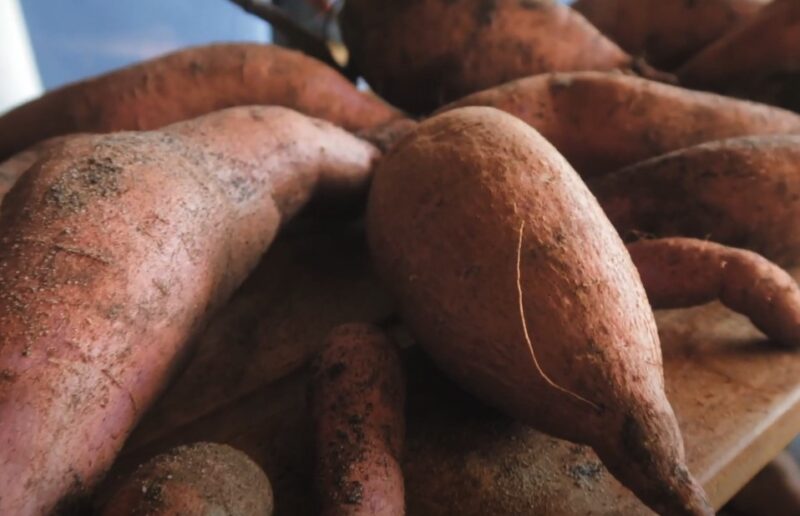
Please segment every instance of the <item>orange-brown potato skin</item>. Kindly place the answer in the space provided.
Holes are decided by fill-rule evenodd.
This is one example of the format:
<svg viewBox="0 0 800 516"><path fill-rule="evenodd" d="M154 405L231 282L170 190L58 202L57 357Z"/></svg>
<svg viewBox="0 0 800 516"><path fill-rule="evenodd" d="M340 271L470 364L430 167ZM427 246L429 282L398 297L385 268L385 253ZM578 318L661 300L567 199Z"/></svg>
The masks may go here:
<svg viewBox="0 0 800 516"><path fill-rule="evenodd" d="M800 12L800 4L795 0L774 0L756 16L723 36L694 57L678 70L679 81L688 86L705 89L757 100L777 105L800 112Z"/></svg>
<svg viewBox="0 0 800 516"><path fill-rule="evenodd" d="M500 109L518 117L534 127L559 150L584 178L596 176L675 150L701 143L736 136L800 132L800 116L777 108L707 93L698 92L626 75L595 72L548 74L522 79L466 97L442 109L446 110L466 106L488 106Z"/></svg>
<svg viewBox="0 0 800 516"><path fill-rule="evenodd" d="M582 70L609 70L631 66L631 58L575 11L553 0L348 0L341 14L343 35L353 60L372 88L392 103L412 113L426 113L445 103L471 93L515 79L543 72Z"/></svg>
<svg viewBox="0 0 800 516"><path fill-rule="evenodd" d="M287 107L313 117L324 119L350 130L369 128L399 116L398 112L376 97L360 92L340 74L326 65L298 52L270 45L236 43L192 47L54 90L11 111L0 117L0 159L4 159L48 137L75 132L99 133L126 130L150 130L228 107L247 105L277 105Z"/></svg>
<svg viewBox="0 0 800 516"><path fill-rule="evenodd" d="M579 176L545 139L518 119L491 108L462 108L429 119L403 140L377 166L366 212L368 239L377 270L397 299L401 313L420 343L442 369L467 390L518 419L558 437L592 445L609 469L657 512L673 514L711 514L703 493L686 469L680 431L664 391L661 351L653 314L636 271L622 241ZM524 337L517 290L519 280L530 335L542 370L571 395L555 388L537 371ZM520 230L524 237L518 253Z"/></svg>
<svg viewBox="0 0 800 516"><path fill-rule="evenodd" d="M83 137L68 142L30 169L3 202L0 217L0 397L0 514L30 515L47 513L70 497L83 495L107 468L137 420L160 392L186 349L189 340L216 307L223 303L254 267L280 227L316 194L337 196L366 187L377 149L330 124L278 107L244 107L225 110L158 131Z"/></svg>
<svg viewBox="0 0 800 516"><path fill-rule="evenodd" d="M136 471L115 493L102 511L103 516L272 516L274 507L272 490L269 480L259 466L244 453L226 445L206 443L198 443L191 445L178 447L143 464Z"/></svg>
<svg viewBox="0 0 800 516"><path fill-rule="evenodd" d="M12 156L4 161L0 162L0 204L8 192L22 175L26 171L47 152L56 147L70 137L77 137L81 135L54 137L43 141Z"/></svg>
<svg viewBox="0 0 800 516"><path fill-rule="evenodd" d="M348 324L337 327L330 333L324 346L314 363L311 384L311 401L315 430L316 454L316 481L321 507L320 513L325 516L401 516L405 515L404 484L400 463L405 434L405 381L399 356L393 344L381 330L368 324Z"/></svg>
<svg viewBox="0 0 800 516"><path fill-rule="evenodd" d="M728 307L749 317L756 327L777 343L789 347L800 347L800 290L795 281L787 272L763 257L753 252L692 238L667 238L651 240L642 240L628 245L628 249L638 270L653 309L690 307L718 300Z"/></svg>
<svg viewBox="0 0 800 516"><path fill-rule="evenodd" d="M583 15L603 33L632 55L643 56L652 64L667 69L673 69L740 23L753 17L769 0L705 0L697 1L675 0L579 0L571 6Z"/></svg>
<svg viewBox="0 0 800 516"><path fill-rule="evenodd" d="M643 236L654 237L686 236L705 239L724 244L753 250L780 264L796 264L800 259L800 233L797 224L800 219L800 135L768 135L721 140L683 149L639 163L590 181L589 185L611 221L626 241L636 240Z"/></svg>

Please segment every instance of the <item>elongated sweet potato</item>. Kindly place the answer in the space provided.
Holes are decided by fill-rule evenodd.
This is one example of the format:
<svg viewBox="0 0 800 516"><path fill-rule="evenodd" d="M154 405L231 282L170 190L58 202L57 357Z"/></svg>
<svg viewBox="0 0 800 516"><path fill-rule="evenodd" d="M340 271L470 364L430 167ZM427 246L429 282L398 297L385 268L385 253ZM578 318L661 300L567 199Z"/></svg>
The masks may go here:
<svg viewBox="0 0 800 516"><path fill-rule="evenodd" d="M612 222L626 241L633 241L645 235L656 237L690 236L753 250L780 264L796 264L800 258L800 232L796 230L800 215L800 135L769 135L721 140L683 149L645 161L595 179L588 184Z"/></svg>
<svg viewBox="0 0 800 516"><path fill-rule="evenodd" d="M547 74L519 80L469 96L442 109L446 110L474 105L495 107L517 116L534 127L560 151L582 176L589 177L602 174L668 152L704 142L745 135L800 132L800 116L779 109L711 94L693 91L625 75L594 72Z"/></svg>
<svg viewBox="0 0 800 516"><path fill-rule="evenodd" d="M143 464L122 486L113 496L102 512L106 516L178 516L183 515L206 516L269 516L273 514L273 496L269 480L259 466L245 454L229 446L209 443L199 443L191 445L178 447Z"/></svg>
<svg viewBox="0 0 800 516"><path fill-rule="evenodd" d="M289 107L307 115L328 120L349 130L356 130L374 126L399 116L398 112L373 96L360 92L336 71L303 54L276 46L239 43L189 48L54 90L11 111L0 118L0 160L49 137L74 132L105 132L125 130L150 130L227 107L259 104Z"/></svg>
<svg viewBox="0 0 800 516"><path fill-rule="evenodd" d="M547 141L522 121L494 109L465 107L427 120L379 163L370 193L367 214L368 239L377 269L398 300L404 319L438 365L468 390L511 415L553 435L592 446L611 472L645 502L661 514L710 514L705 495L686 469L682 437L664 390L661 350L653 315L637 272L620 238L579 176Z"/></svg>
<svg viewBox="0 0 800 516"><path fill-rule="evenodd" d="M753 252L691 238L667 238L652 240L642 240L628 245L628 249L638 270L652 307L656 309L690 307L718 300L733 310L748 316L755 326L777 343L789 347L800 347L800 289L794 279L780 267Z"/></svg>
<svg viewBox="0 0 800 516"><path fill-rule="evenodd" d="M42 514L86 491L107 467L136 421L162 389L171 371L185 352L189 338L246 277L282 225L316 194L336 196L365 187L376 151L371 145L323 121L308 118L285 108L247 107L225 110L158 131L87 137L71 140L30 169L4 201L0 221L0 399L0 494L0 514Z"/></svg>
<svg viewBox="0 0 800 516"><path fill-rule="evenodd" d="M401 363L394 345L378 328L365 324L346 324L333 330L314 364L311 385L311 405L315 426L317 487L321 503L321 515L401 516L405 514L404 487L400 461L405 435L405 385Z"/></svg>
<svg viewBox="0 0 800 516"><path fill-rule="evenodd" d="M686 85L754 99L782 106L800 112L800 4L795 0L775 0L755 17L724 36L688 61L678 72L681 82Z"/></svg>
<svg viewBox="0 0 800 516"><path fill-rule="evenodd" d="M697 1L675 0L579 0L572 6L609 37L629 53L646 57L653 65L668 69L674 68L737 25L755 15L769 0L707 0Z"/></svg>
<svg viewBox="0 0 800 516"><path fill-rule="evenodd" d="M387 100L413 113L425 113L464 95L522 77L550 71L607 70L632 66L632 59L576 12L554 0L382 0L348 0L341 14L342 31L352 59L372 87Z"/></svg>

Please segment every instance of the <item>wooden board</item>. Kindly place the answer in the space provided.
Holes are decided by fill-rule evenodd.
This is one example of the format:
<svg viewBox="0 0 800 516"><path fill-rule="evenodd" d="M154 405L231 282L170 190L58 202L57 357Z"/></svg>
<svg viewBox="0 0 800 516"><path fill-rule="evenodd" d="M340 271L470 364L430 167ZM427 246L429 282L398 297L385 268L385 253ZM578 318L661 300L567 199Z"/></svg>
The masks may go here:
<svg viewBox="0 0 800 516"><path fill-rule="evenodd" d="M405 462L409 515L455 514L484 516L522 514L575 515L625 515L652 514L609 475L589 449L549 437L500 416L456 389L438 374L431 364L412 350L407 358L410 379L408 443ZM684 435L691 469L703 483L716 507L720 507L800 431L800 353L773 348L746 320L715 304L692 310L667 311L657 314L664 351L668 394L678 416ZM125 450L102 493L107 491L117 477L147 457L174 444L203 440L226 442L243 449L264 466L274 483L279 514L314 514L310 472L312 455L308 416L305 409L305 373L301 370L180 428L166 430L161 438Z"/></svg>

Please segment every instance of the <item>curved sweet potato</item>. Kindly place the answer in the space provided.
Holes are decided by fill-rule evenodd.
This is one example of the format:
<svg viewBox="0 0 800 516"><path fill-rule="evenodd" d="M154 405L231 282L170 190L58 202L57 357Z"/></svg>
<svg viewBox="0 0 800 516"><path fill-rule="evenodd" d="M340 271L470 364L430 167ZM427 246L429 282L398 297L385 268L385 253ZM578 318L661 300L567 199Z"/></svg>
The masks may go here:
<svg viewBox="0 0 800 516"><path fill-rule="evenodd" d="M102 512L106 516L178 516L183 515L206 516L271 516L273 512L273 495L269 480L259 466L244 453L226 445L206 443L198 443L191 445L178 447L143 464L115 493Z"/></svg>
<svg viewBox="0 0 800 516"><path fill-rule="evenodd" d="M403 475L399 464L405 436L405 381L398 353L393 344L378 328L365 324L346 324L336 328L330 333L324 346L314 363L311 384L311 408L315 426L317 487L321 503L321 514L327 516L403 516L405 512Z"/></svg>
<svg viewBox="0 0 800 516"><path fill-rule="evenodd" d="M628 249L640 275L651 305L654 309L690 307L718 300L731 309L749 317L756 327L777 343L789 347L800 347L800 289L794 279L784 270L756 253L696 239L686 238L667 238L652 240L642 240L628 245Z"/></svg>
<svg viewBox="0 0 800 516"><path fill-rule="evenodd" d="M697 1L675 0L578 0L572 7L583 15L603 33L631 54L645 56L653 65L668 69L674 68L738 24L754 16L769 0L707 0Z"/></svg>
<svg viewBox="0 0 800 516"><path fill-rule="evenodd" d="M445 103L471 93L515 79L543 72L582 70L608 70L632 66L632 59L576 12L554 0L391 0L348 0L340 16L344 40L357 67L374 89L390 102L414 113L426 113Z"/></svg>
<svg viewBox="0 0 800 516"><path fill-rule="evenodd" d="M316 193L336 196L365 187L376 150L369 144L325 122L306 117L285 108L247 107L226 110L157 131L85 137L69 141L29 170L4 201L0 221L0 339L0 450L0 514L41 514L85 492L107 468L136 421L163 388L173 368L185 352L189 338L247 276L282 225Z"/></svg>
<svg viewBox="0 0 800 516"><path fill-rule="evenodd" d="M443 111L459 107L476 105L494 107L515 115L534 127L560 151L582 176L589 177L602 174L668 152L704 142L745 135L800 132L800 116L780 109L706 93L697 92L625 75L594 72L547 74L519 80L469 96L445 107Z"/></svg>
<svg viewBox="0 0 800 516"><path fill-rule="evenodd" d="M581 179L547 141L520 120L490 108L464 108L428 119L391 151L378 165L370 193L367 212L368 241L379 274L396 296L405 321L440 367L468 390L511 415L552 435L591 445L612 473L652 508L663 514L710 514L703 491L686 469L682 438L671 407L665 395L661 351L653 314L636 270L620 238Z"/></svg>
<svg viewBox="0 0 800 516"><path fill-rule="evenodd" d="M644 235L656 237L681 236L702 238L729 245L753 250L780 264L793 264L800 260L800 232L796 229L800 216L800 135L771 135L736 138L712 142L680 150L627 167L589 182L590 187L608 216L625 240L635 240Z"/></svg>
<svg viewBox="0 0 800 516"><path fill-rule="evenodd" d="M238 43L213 45L189 48L54 90L11 111L0 117L0 160L51 136L77 132L98 133L125 130L150 130L228 107L248 105L278 105L291 108L310 116L325 119L349 130L368 128L398 117L399 113L372 95L361 93L335 70L303 54L276 46Z"/></svg>
<svg viewBox="0 0 800 516"><path fill-rule="evenodd" d="M800 27L800 4L795 0L775 0L755 17L724 36L688 61L678 72L681 82L686 85L758 100L800 111Z"/></svg>

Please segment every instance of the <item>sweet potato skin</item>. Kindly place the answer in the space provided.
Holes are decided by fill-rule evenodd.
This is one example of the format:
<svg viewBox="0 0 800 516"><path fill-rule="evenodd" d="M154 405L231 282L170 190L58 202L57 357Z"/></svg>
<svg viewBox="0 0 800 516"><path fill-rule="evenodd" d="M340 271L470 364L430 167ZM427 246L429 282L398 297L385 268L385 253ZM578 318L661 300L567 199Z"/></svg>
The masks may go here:
<svg viewBox="0 0 800 516"><path fill-rule="evenodd" d="M313 117L325 119L351 131L374 126L399 116L398 112L376 97L360 92L336 71L303 54L276 46L238 43L192 47L54 90L15 109L0 117L0 160L51 136L77 132L106 132L126 130L151 130L227 107L250 105L277 105L287 107Z"/></svg>
<svg viewBox="0 0 800 516"><path fill-rule="evenodd" d="M159 131L88 137L72 140L28 171L4 202L0 219L0 408L0 441L6 444L0 450L0 514L44 514L90 487L108 466L134 424L157 395L186 349L187 341L214 308L224 301L255 265L281 225L315 194L365 187L372 161L378 153L372 146L328 124L282 108L249 107L226 110Z"/></svg>
<svg viewBox="0 0 800 516"><path fill-rule="evenodd" d="M12 156L4 161L0 162L0 205L5 196L21 176L37 161L46 153L53 149L63 142L68 138L75 138L82 135L73 135L69 136L54 137L43 141Z"/></svg>
<svg viewBox="0 0 800 516"><path fill-rule="evenodd" d="M197 443L192 445L178 447L143 464L120 488L113 496L102 512L103 516L134 516L144 514L151 516L178 516L185 515L208 516L272 516L274 507L272 490L269 480L259 466L244 453L226 445L206 443Z"/></svg>
<svg viewBox="0 0 800 516"><path fill-rule="evenodd" d="M323 515L401 516L405 514L404 485L400 462L405 435L405 381L399 356L393 344L379 328L365 324L347 324L335 328L328 337L325 346L312 366L311 402L317 452L316 467L317 486Z"/></svg>
<svg viewBox="0 0 800 516"><path fill-rule="evenodd" d="M490 108L467 108L445 113L423 123L379 162L370 193L367 212L368 239L377 270L396 297L404 319L435 362L464 388L516 418L556 436L591 445L618 478L658 512L674 514L707 514L709 510L701 489L686 470L680 432L664 392L660 346L653 316L634 266L617 233L579 177L547 141L520 120ZM538 362L524 341L523 310Z"/></svg>
<svg viewBox="0 0 800 516"><path fill-rule="evenodd" d="M690 86L753 99L777 105L800 112L800 54L797 50L800 46L800 4L794 0L774 0L755 17L726 34L694 57L678 70L678 75L682 83Z"/></svg>
<svg viewBox="0 0 800 516"><path fill-rule="evenodd" d="M780 109L712 94L692 91L631 76L594 72L578 72L558 74L546 74L519 80L466 97L445 107L441 111L467 106L488 106L500 109L518 117L534 127L558 149L584 178L599 175L675 150L705 142L738 136L800 132L800 116Z"/></svg>
<svg viewBox="0 0 800 516"><path fill-rule="evenodd" d="M552 0L497 0L489 2L474 0L391 0L379 2L372 0L348 0L340 16L344 39L357 66L372 87L390 102L412 113L426 113L445 103L474 92L525 76L552 71L590 70L609 70L631 66L631 58L575 11Z"/></svg>
<svg viewBox="0 0 800 516"><path fill-rule="evenodd" d="M628 245L628 249L638 270L653 309L690 307L718 300L730 308L749 317L756 327L777 343L789 347L800 347L800 290L792 277L784 270L756 253L692 238L667 238L652 240L642 240Z"/></svg>
<svg viewBox="0 0 800 516"><path fill-rule="evenodd" d="M578 0L572 7L583 15L603 33L632 55L645 56L653 65L668 69L672 69L681 64L704 47L724 34L739 23L752 17L763 7L767 0L705 0L698 2L688 2L684 0Z"/></svg>
<svg viewBox="0 0 800 516"><path fill-rule="evenodd" d="M683 149L633 165L590 181L589 185L609 218L626 241L636 240L642 236L657 237L683 236L701 238L724 244L753 250L782 265L796 264L800 258L800 234L797 230L797 222L800 218L800 135L769 135L721 140Z"/></svg>

